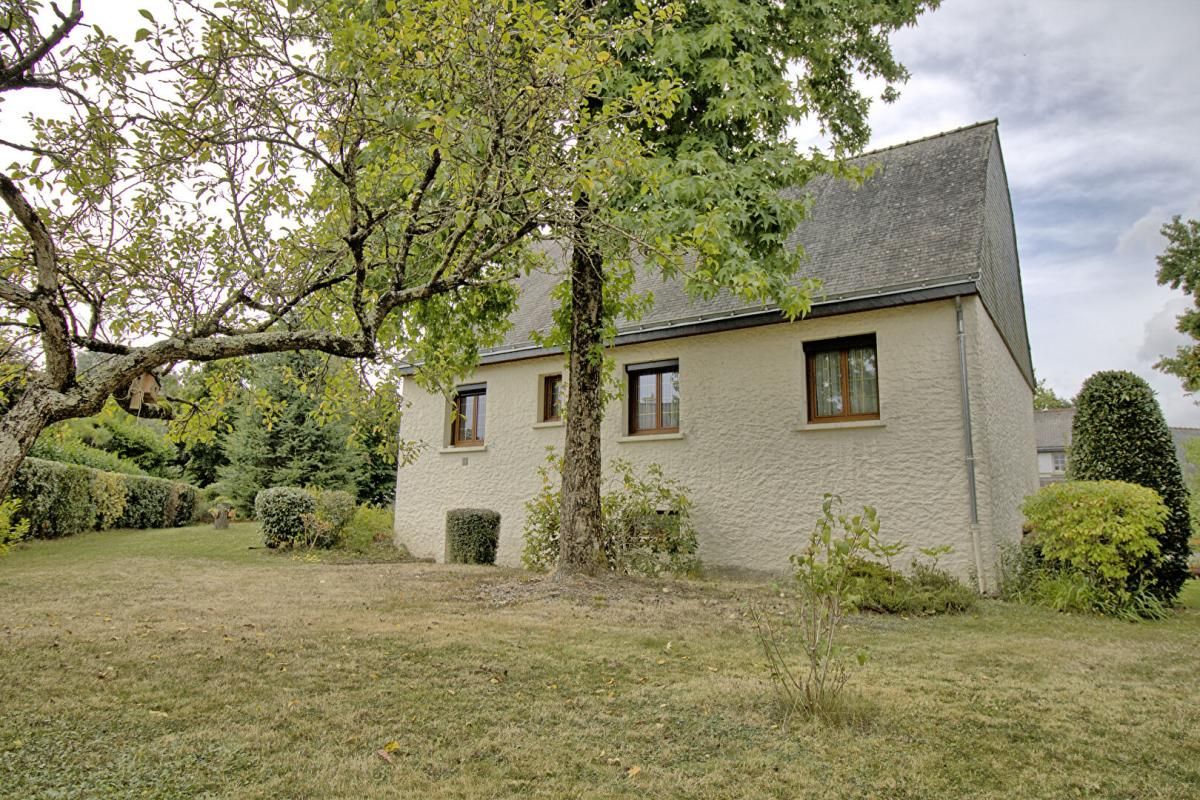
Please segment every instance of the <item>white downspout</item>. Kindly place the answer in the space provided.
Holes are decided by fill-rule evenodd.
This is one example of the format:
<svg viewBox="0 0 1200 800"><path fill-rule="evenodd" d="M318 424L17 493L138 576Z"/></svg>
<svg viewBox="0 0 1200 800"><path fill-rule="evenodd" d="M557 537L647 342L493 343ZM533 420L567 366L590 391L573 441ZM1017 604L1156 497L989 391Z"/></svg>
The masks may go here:
<svg viewBox="0 0 1200 800"><path fill-rule="evenodd" d="M964 436L964 450L968 484L968 496L971 539L979 592L986 593L987 589L979 537L979 523L975 461L973 442L967 357L966 336L961 296L955 296L955 304L960 373L962 417Z"/></svg>

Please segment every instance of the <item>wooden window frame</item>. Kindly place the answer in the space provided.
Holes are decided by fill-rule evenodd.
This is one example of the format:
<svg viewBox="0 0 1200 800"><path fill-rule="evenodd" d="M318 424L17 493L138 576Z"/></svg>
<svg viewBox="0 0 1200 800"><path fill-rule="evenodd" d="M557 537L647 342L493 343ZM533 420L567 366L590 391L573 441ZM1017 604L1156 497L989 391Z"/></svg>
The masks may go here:
<svg viewBox="0 0 1200 800"><path fill-rule="evenodd" d="M464 387L456 391L454 399L454 413L451 420L450 443L451 447L484 446L485 439L477 436L471 439L459 439L460 423L467 416L464 411L465 401L468 397L487 397L486 385L480 386ZM471 430L477 434L479 427L479 405L477 401L473 406L473 412L471 418Z"/></svg>
<svg viewBox="0 0 1200 800"><path fill-rule="evenodd" d="M542 376L541 409L540 422L556 422L561 421L561 404L557 402L558 398L558 393L563 384L563 377L561 373Z"/></svg>
<svg viewBox="0 0 1200 800"><path fill-rule="evenodd" d="M876 406L880 409L878 374L878 353L875 334L864 335L804 343L808 405L808 421L812 424L880 420L880 412L851 414L849 356L849 350L868 346L875 352L876 372ZM841 384L840 389L843 400L843 413L838 415L818 416L816 410L815 356L831 352L839 353Z"/></svg>
<svg viewBox="0 0 1200 800"><path fill-rule="evenodd" d="M678 361L648 365L631 365L626 367L628 379L628 430L630 436L679 433L679 424L669 427L662 427L662 375L670 373L679 374ZM638 403L637 386L639 377L655 375L655 428L638 428Z"/></svg>

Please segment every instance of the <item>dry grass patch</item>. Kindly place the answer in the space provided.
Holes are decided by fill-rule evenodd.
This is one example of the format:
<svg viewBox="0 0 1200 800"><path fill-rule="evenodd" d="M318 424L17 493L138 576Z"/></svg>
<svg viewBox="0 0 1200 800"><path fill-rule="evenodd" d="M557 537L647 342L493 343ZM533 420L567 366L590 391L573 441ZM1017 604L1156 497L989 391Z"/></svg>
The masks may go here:
<svg viewBox="0 0 1200 800"><path fill-rule="evenodd" d="M558 583L512 570L415 564L315 564L254 550L258 532L243 524L225 532L197 529L88 535L20 548L0 562L0 795L7 797L757 797L1194 797L1200 787L1200 746L1195 733L1196 652L1200 652L1200 609L1187 609L1165 622L1136 625L988 603L974 616L920 620L866 616L852 620L846 641L870 647L872 660L853 683L868 714L862 724L779 729L745 604L770 594L755 584L605 580Z"/></svg>

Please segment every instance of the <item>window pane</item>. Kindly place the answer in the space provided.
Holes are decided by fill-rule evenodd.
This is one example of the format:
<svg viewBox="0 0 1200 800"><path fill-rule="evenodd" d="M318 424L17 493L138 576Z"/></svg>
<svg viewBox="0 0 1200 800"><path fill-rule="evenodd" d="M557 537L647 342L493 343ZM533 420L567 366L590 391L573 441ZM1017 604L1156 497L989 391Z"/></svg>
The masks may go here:
<svg viewBox="0 0 1200 800"><path fill-rule="evenodd" d="M454 422L454 442L462 442L481 441L484 436L484 410L487 396L483 393L463 394L456 399L457 417Z"/></svg>
<svg viewBox="0 0 1200 800"><path fill-rule="evenodd" d="M656 427L656 407L657 403L656 390L656 374L643 374L636 376L637 419L635 427L639 430L652 429Z"/></svg>
<svg viewBox="0 0 1200 800"><path fill-rule="evenodd" d="M662 374L662 428L674 428L679 426L679 372L667 372Z"/></svg>
<svg viewBox="0 0 1200 800"><path fill-rule="evenodd" d="M548 420L558 419L561 415L562 397L562 390L563 386L561 376L546 376L546 386L544 394L544 418Z"/></svg>
<svg viewBox="0 0 1200 800"><path fill-rule="evenodd" d="M852 414L877 414L879 410L876 361L876 355L874 347L864 347L860 348L851 348L848 353L850 404Z"/></svg>
<svg viewBox="0 0 1200 800"><path fill-rule="evenodd" d="M814 392L816 409L815 416L826 417L842 415L843 401L841 395L841 366L840 353L836 351L816 353L813 357L813 368Z"/></svg>
<svg viewBox="0 0 1200 800"><path fill-rule="evenodd" d="M458 423L459 434L458 439L461 441L469 441L474 439L474 424L473 420L474 404L474 396L467 395L460 398L459 407L460 417Z"/></svg>

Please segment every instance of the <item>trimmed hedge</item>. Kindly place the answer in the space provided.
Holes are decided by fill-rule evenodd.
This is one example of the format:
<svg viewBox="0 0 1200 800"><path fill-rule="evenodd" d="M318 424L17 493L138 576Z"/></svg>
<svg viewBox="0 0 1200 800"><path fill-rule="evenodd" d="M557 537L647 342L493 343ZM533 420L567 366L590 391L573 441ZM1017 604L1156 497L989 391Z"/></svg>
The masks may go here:
<svg viewBox="0 0 1200 800"><path fill-rule="evenodd" d="M36 538L52 538L72 535L88 530L116 527L147 528L174 527L188 523L195 504L197 490L190 485L163 479L108 472L77 465L26 457L18 470L10 490L10 497L22 500L18 519L29 521L29 535Z"/></svg>
<svg viewBox="0 0 1200 800"><path fill-rule="evenodd" d="M1122 481L1155 490L1167 508L1168 516L1161 531L1154 534L1159 546L1158 552L1148 554L1134 570L1134 580L1168 605L1174 602L1187 576L1191 522L1188 508L1189 498L1168 426L1152 390L1144 379L1125 371L1097 372L1085 381L1077 398L1067 470L1067 479L1079 481Z"/></svg>
<svg viewBox="0 0 1200 800"><path fill-rule="evenodd" d="M448 510L446 517L446 563L487 564L495 563L501 517L499 513L486 509L463 508Z"/></svg>
<svg viewBox="0 0 1200 800"><path fill-rule="evenodd" d="M260 521L265 545L271 549L289 545L304 539L306 531L305 520L306 515L313 515L316 510L316 500L310 493L301 488L289 487L275 487L258 491L255 500L255 516Z"/></svg>

